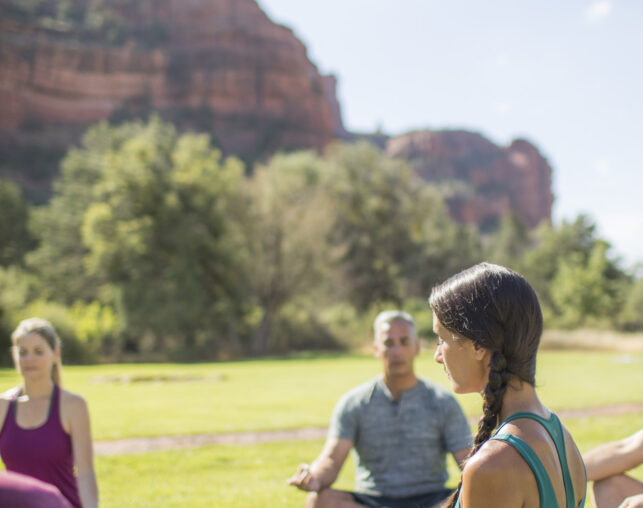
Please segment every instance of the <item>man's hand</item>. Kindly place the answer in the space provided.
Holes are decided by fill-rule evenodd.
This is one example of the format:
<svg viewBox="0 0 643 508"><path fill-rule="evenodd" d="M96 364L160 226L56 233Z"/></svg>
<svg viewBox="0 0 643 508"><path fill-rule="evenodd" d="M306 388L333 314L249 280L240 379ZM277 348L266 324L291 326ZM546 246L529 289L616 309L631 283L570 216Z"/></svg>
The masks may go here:
<svg viewBox="0 0 643 508"><path fill-rule="evenodd" d="M319 491L321 488L321 483L311 474L310 467L307 463L302 463L298 466L297 473L287 480L287 483L305 491Z"/></svg>
<svg viewBox="0 0 643 508"><path fill-rule="evenodd" d="M636 495L628 497L620 504L618 508L639 508L643 507L643 494L639 494L641 495Z"/></svg>

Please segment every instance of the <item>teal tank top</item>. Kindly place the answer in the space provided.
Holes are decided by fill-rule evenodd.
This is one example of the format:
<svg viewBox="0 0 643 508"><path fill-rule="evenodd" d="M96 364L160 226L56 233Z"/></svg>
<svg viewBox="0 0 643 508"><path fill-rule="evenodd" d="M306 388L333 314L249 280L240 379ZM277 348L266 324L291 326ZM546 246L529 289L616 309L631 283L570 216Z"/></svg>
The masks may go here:
<svg viewBox="0 0 643 508"><path fill-rule="evenodd" d="M540 508L559 508L552 484L542 463L530 446L523 440L513 435L506 433L501 433L502 427L510 421L521 418L528 418L538 421L547 430L553 441L557 451L562 472L566 498L566 508L575 508L575 498L573 486L565 452L564 436L562 426L558 418L553 412L548 420L534 413L520 412L512 415L503 421L490 439L500 440L508 443L518 451L534 473L538 488L540 500ZM457 499L456 508L461 508L460 498ZM584 496L579 508L584 508L585 496Z"/></svg>

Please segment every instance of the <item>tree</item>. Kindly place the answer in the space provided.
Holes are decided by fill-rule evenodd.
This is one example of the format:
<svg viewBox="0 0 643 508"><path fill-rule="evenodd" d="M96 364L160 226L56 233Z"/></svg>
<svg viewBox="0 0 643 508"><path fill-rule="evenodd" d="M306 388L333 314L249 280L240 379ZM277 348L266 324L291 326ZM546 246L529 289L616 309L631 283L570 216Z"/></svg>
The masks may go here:
<svg viewBox="0 0 643 508"><path fill-rule="evenodd" d="M100 292L106 290L106 282L86 271L84 261L88 251L82 240L82 225L86 211L95 200L93 189L103 170L106 159L129 139L144 128L143 122L130 123L115 127L103 122L89 129L83 138L81 147L71 149L61 163L61 174L53 183L53 195L49 203L34 210L33 233L39 240L38 248L27 256L27 264L38 276L42 283L42 295L68 305L77 300L91 301L101 297Z"/></svg>
<svg viewBox="0 0 643 508"><path fill-rule="evenodd" d="M332 243L342 249L339 264L345 286L345 297L361 311L378 301L388 301L400 306L404 299L414 296L427 297L431 286L479 258L479 248L476 235L471 229L453 223L437 190L416 178L405 162L387 157L367 142L353 145L337 145L328 152L325 179L327 188L335 209L331 237Z"/></svg>
<svg viewBox="0 0 643 508"><path fill-rule="evenodd" d="M622 328L630 331L643 329L643 278L639 278L628 287L623 307L619 317L619 323Z"/></svg>
<svg viewBox="0 0 643 508"><path fill-rule="evenodd" d="M568 327L591 323L604 325L617 322L617 310L622 302L625 288L629 283L629 278L618 265L617 261L609 257L609 244L596 236L594 224L585 215L581 215L572 222L564 222L557 228L547 224L541 225L533 234L534 249L526 251L524 258L523 273L537 291L545 314L550 318L549 324L558 324Z"/></svg>
<svg viewBox="0 0 643 508"><path fill-rule="evenodd" d="M591 319L596 323L601 321L608 323L614 322L621 302L620 296L620 285L622 278L613 276L611 264L606 254L609 247L607 242L597 240L588 258L584 259L580 253L574 253L560 261L559 268L555 277L552 282L550 291L555 310L559 317L559 321L563 326L576 327L586 323Z"/></svg>
<svg viewBox="0 0 643 508"><path fill-rule="evenodd" d="M129 332L138 334L146 348L156 351L198 352L211 355L239 341L237 327L245 310L239 251L243 238L236 226L236 219L248 206L242 195L243 165L235 159L222 160L220 152L211 147L207 135L186 134L179 137L173 127L153 117L146 125L141 125L114 150L104 155L99 176L92 188L93 200L84 215L82 227L82 242L87 251L85 263L89 273L117 288Z"/></svg>
<svg viewBox="0 0 643 508"><path fill-rule="evenodd" d="M19 187L11 181L0 178L0 205L2 209L0 216L0 266L8 266L12 264L22 264L25 253L34 247L34 239L28 230L29 208L23 197Z"/></svg>
<svg viewBox="0 0 643 508"><path fill-rule="evenodd" d="M577 257L576 262L582 264L586 262L595 243L595 226L587 216L580 215L572 222L563 221L561 225L557 228L546 222L542 223L532 234L533 248L525 252L522 268L524 275L537 292L541 303L545 307L551 309L553 304L550 292L550 286L557 273L562 260Z"/></svg>
<svg viewBox="0 0 643 508"><path fill-rule="evenodd" d="M331 274L328 266L330 251L327 240L332 214L328 200L320 186L321 160L309 151L286 155L277 155L265 166L256 168L249 185L252 198L250 213L245 228L250 261L247 265L248 273L249 295L259 308L260 316L248 350L254 354L265 354L270 348L273 331L285 305L297 301L300 307L314 294L320 296Z"/></svg>
<svg viewBox="0 0 643 508"><path fill-rule="evenodd" d="M495 232L489 236L487 248L487 259L491 262L511 268L520 272L522 263L522 258L530 243L529 233L526 227L512 211L502 216L499 226Z"/></svg>

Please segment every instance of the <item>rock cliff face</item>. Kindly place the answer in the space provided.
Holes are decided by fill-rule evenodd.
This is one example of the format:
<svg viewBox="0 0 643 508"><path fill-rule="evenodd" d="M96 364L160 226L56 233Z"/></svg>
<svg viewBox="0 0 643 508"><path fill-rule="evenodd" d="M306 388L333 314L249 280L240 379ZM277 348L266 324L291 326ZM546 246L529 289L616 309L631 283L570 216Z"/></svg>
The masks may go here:
<svg viewBox="0 0 643 508"><path fill-rule="evenodd" d="M392 156L406 158L423 179L440 184L453 216L458 221L475 224L484 231L493 228L503 214L512 211L529 227L535 227L542 219L550 219L553 196L551 192L551 167L534 146L525 140L515 140L507 148L499 147L477 133L462 131L417 131L389 139L386 152Z"/></svg>
<svg viewBox="0 0 643 508"><path fill-rule="evenodd" d="M237 154L249 162L278 150L298 148L322 148L334 137L344 139L365 138L387 148L388 154L407 158L425 180L440 182L455 219L488 228L505 212L512 210L530 227L551 215L551 169L534 146L523 140L514 141L508 148L500 148L476 133L458 131L414 132L390 139L384 134L356 135L344 130L334 76L322 76L307 56L305 47L288 28L272 23L254 0L0 0L0 176L9 176L22 184L31 200L44 201L61 157L89 125L105 118L116 122L158 112L181 128L210 132L214 143L227 154Z"/></svg>
<svg viewBox="0 0 643 508"><path fill-rule="evenodd" d="M0 133L5 140L4 151L27 145L68 145L90 124L103 119L119 120L140 116L156 109L183 128L211 131L215 143L227 154L234 153L252 159L278 149L323 147L341 126L333 79L323 77L307 57L306 49L290 30L269 20L254 0L106 0L102 2L44 0L26 3L15 0L0 0Z"/></svg>

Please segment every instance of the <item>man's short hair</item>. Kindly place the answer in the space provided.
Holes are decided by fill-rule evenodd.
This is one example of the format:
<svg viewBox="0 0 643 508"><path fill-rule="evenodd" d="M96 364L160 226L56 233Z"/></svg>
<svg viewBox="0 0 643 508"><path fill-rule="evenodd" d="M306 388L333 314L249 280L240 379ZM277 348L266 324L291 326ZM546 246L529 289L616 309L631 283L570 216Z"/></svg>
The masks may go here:
<svg viewBox="0 0 643 508"><path fill-rule="evenodd" d="M402 321L408 324L411 331L411 337L413 340L417 340L417 333L415 323L411 315L400 310L387 310L379 313L374 320L374 340L377 340L378 334L382 328L383 325L388 324L394 321Z"/></svg>

